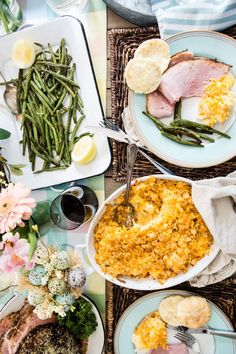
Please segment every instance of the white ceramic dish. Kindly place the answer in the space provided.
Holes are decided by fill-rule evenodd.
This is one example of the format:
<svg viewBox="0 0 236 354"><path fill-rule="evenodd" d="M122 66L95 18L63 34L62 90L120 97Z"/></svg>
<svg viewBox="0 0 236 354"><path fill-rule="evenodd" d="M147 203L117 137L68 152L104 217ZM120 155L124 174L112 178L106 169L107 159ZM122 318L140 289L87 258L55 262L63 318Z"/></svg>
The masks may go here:
<svg viewBox="0 0 236 354"><path fill-rule="evenodd" d="M86 300L91 303L92 306L92 310L95 314L98 325L95 332L89 337L87 354L93 354L96 352L97 354L101 354L103 350L104 344L104 329L102 320L99 312L97 308L91 300L86 296L82 295L82 297ZM15 296L14 296L5 304L0 312L0 320L11 313L19 311L22 307L24 303L24 299L17 295Z"/></svg>
<svg viewBox="0 0 236 354"><path fill-rule="evenodd" d="M119 279L111 277L111 276L101 271L100 266L96 263L95 256L96 252L94 246L94 228L95 228L106 209L106 205L111 203L124 191L126 186L124 185L114 192L104 203L99 209L91 223L87 236L87 251L89 259L96 271L106 279L111 282L120 286L140 290L152 290L163 289L171 287L181 283L190 279L202 271L206 267L207 267L216 256L219 250L216 244L217 243L213 243L211 252L197 263L195 266L189 268L188 272L180 274L173 278L167 280L164 284L160 284L157 280L154 280L150 278L141 279L137 279L125 277L121 277L121 282ZM158 175L154 175L156 178L163 179L179 181L184 181L191 185L192 181L187 179L176 176ZM151 176L146 176L138 179L145 180Z"/></svg>
<svg viewBox="0 0 236 354"><path fill-rule="evenodd" d="M82 99L84 103L84 110L86 117L79 130L78 135L86 131L85 125L98 125L103 118L103 112L97 88L93 69L84 30L82 24L76 19L69 16L64 16L36 26L30 27L6 36L0 37L0 46L1 50L0 63L0 70L7 80L17 77L18 71L11 59L12 48L16 40L21 39L26 39L46 45L51 42L52 46L57 46L62 38L65 38L70 53L76 65L76 70L75 79L78 83L80 87ZM90 163L86 165L77 165L73 162L70 167L65 170L59 171L44 172L40 174L33 174L28 159L28 154L24 157L22 154L22 147L19 143L21 136L20 123L16 121L14 117L4 109L0 110L1 127L11 132L11 137L5 141L0 141L3 148L3 155L11 164L26 164L23 176L12 176L12 181L25 183L32 189L36 189L65 182L81 179L100 174L106 170L110 163L111 156L107 138L99 135L94 137L97 149L97 154L94 160ZM0 104L4 104L3 96L4 86L0 86ZM36 169L40 168L41 164L37 164Z"/></svg>

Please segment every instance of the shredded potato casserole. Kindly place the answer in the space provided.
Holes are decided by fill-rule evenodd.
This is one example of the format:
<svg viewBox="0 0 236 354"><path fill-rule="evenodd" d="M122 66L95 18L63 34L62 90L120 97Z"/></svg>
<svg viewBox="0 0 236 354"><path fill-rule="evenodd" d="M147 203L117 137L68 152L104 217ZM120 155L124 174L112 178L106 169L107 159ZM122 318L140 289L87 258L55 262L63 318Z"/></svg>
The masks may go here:
<svg viewBox="0 0 236 354"><path fill-rule="evenodd" d="M189 266L193 266L210 251L213 239L201 216L193 204L191 196L191 186L184 182L164 180L151 177L144 181L138 179L131 188L130 201L136 209L137 219L133 226L129 229L118 224L114 219L116 205L124 201L124 193L119 196L113 203L108 205L94 232L96 256L96 261L100 266L102 271L114 277L124 276L140 278L151 277L163 283L168 279L188 270Z"/></svg>

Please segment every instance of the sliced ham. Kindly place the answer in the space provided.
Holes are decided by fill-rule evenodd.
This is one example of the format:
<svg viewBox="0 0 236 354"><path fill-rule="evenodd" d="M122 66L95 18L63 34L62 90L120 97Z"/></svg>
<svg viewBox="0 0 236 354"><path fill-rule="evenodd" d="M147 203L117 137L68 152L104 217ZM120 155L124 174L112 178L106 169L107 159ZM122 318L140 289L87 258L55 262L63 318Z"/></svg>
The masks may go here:
<svg viewBox="0 0 236 354"><path fill-rule="evenodd" d="M174 54L171 58L168 68L169 68L181 62L190 60L194 60L194 54L192 52L186 51L182 51L184 52L181 52Z"/></svg>
<svg viewBox="0 0 236 354"><path fill-rule="evenodd" d="M178 344L171 344L169 345L167 350L161 348L157 349L151 351L150 354L188 354L188 350L185 344L180 343Z"/></svg>
<svg viewBox="0 0 236 354"><path fill-rule="evenodd" d="M56 322L56 317L54 316L50 318L43 320L39 319L35 313L33 313L33 307L27 304L23 306L20 312L13 314L11 318L13 322L9 323L11 327L8 327L8 330L2 338L2 343L0 351L1 354L15 354L17 351L23 339L27 336L30 331L39 326L47 324ZM17 318L17 321L14 321L14 314Z"/></svg>
<svg viewBox="0 0 236 354"><path fill-rule="evenodd" d="M158 91L154 91L156 92L151 93L146 96L146 106L147 112L154 116L158 118L167 117L173 114L174 105L170 104L168 100L164 97L162 93Z"/></svg>
<svg viewBox="0 0 236 354"><path fill-rule="evenodd" d="M229 72L230 66L226 64L217 62L213 60L201 58L197 58L193 60L182 61L171 67L166 70L162 77L161 83L159 89L166 98L172 104L176 103L182 97L186 98L187 97L202 96L203 94L204 88L209 82L211 78L218 79Z"/></svg>

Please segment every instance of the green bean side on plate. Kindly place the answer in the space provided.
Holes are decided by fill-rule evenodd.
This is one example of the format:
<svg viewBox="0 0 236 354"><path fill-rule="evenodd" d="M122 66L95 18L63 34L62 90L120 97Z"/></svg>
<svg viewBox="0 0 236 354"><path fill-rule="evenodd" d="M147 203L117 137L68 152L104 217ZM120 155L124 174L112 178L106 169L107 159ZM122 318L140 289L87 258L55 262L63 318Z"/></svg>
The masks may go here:
<svg viewBox="0 0 236 354"><path fill-rule="evenodd" d="M16 112L20 119L23 136L21 142L24 156L27 150L33 173L66 169L71 163L71 152L75 143L84 135L92 135L88 132L77 136L77 133L81 124L85 117L83 109L83 103L80 94L80 89L78 85L74 80L74 76L76 68L76 64L72 62L72 58L66 46L65 39L62 38L58 47L54 50L50 44L46 47L38 43L34 43L38 49L36 53L36 58L33 64L30 68L25 70L19 68L18 78L9 81L3 84L8 85L16 92ZM35 172L36 158L43 160L43 168Z"/></svg>
<svg viewBox="0 0 236 354"><path fill-rule="evenodd" d="M207 125L199 123L184 119L182 119L181 114L181 108L182 104L180 99L175 105L173 121L169 125L165 124L159 119L153 116L147 112L143 112L143 114L152 120L160 131L163 136L176 142L185 145L199 147L204 147L203 140L213 144L216 140L210 136L214 133L223 137L230 139L231 137L227 134L213 128Z"/></svg>

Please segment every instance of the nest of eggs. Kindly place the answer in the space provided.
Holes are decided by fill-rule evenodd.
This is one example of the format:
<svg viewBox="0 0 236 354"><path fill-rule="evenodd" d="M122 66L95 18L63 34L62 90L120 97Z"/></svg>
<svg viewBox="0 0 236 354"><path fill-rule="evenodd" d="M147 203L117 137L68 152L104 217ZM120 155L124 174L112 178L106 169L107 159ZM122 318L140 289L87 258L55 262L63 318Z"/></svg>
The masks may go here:
<svg viewBox="0 0 236 354"><path fill-rule="evenodd" d="M48 247L41 243L39 243L34 255L35 266L32 270L22 275L18 285L18 290L21 292L27 292L27 299L30 304L35 307L34 311L40 319L50 318L54 312L61 316L65 316L67 311L72 308L75 300L79 298L82 292L81 288L86 283L86 277L85 273L81 267L81 263L78 253L74 250L67 251L65 250L59 250L54 247Z"/></svg>

